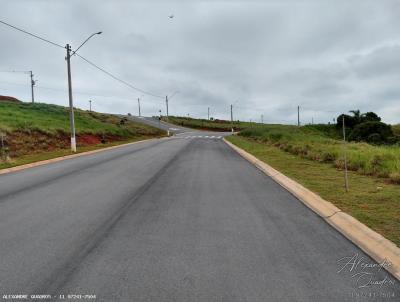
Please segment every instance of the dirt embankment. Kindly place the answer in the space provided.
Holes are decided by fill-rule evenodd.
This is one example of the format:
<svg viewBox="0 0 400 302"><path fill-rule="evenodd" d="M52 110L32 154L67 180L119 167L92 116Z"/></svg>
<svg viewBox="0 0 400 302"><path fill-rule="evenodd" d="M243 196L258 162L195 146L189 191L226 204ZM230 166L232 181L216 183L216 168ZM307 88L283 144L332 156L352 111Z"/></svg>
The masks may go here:
<svg viewBox="0 0 400 302"><path fill-rule="evenodd" d="M70 134L61 131L54 134L50 134L38 131L14 131L9 133L8 133L3 137L4 147L11 158L29 154L59 150L64 149L68 149L70 145ZM126 140L126 138L110 135L78 134L77 137L77 146L84 146L104 144L112 142Z"/></svg>
<svg viewBox="0 0 400 302"><path fill-rule="evenodd" d="M0 95L0 102L6 102L21 103L21 101L16 98L10 96L6 96Z"/></svg>

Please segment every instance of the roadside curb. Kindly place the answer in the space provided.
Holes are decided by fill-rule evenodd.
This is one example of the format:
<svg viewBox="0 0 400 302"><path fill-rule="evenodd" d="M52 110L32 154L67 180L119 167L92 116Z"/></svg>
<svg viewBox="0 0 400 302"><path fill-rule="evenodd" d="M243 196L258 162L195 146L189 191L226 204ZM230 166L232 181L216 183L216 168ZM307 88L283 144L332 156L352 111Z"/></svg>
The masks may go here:
<svg viewBox="0 0 400 302"><path fill-rule="evenodd" d="M52 163L63 161L69 159L83 156L97 153L109 150L120 148L122 147L140 143L147 142L159 139L161 138L153 138L151 139L147 139L113 146L103 148L84 152L69 155L63 156L41 161L31 163L13 167L9 168L1 169L0 171L0 175L18 171L27 169Z"/></svg>
<svg viewBox="0 0 400 302"><path fill-rule="evenodd" d="M342 211L331 203L325 200L318 195L291 179L249 153L231 143L224 138L224 142L228 145L240 155L266 174L292 194L318 215L361 249L378 263L391 262L391 266L385 267L396 279L400 280L400 248L393 243L348 214Z"/></svg>

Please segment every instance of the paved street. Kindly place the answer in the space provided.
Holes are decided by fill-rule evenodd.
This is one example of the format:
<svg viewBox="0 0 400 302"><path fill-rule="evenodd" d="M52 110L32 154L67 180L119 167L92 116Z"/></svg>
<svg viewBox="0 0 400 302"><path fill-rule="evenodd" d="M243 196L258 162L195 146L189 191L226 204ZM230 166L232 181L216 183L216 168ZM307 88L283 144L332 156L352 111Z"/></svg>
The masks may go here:
<svg viewBox="0 0 400 302"><path fill-rule="evenodd" d="M368 279L353 274L361 272L360 267L345 266L347 257L364 257L363 262L374 263L356 247L281 187L231 150L222 140L223 133L202 132L176 127L177 136L132 145L0 176L0 294L52 294L55 301L60 294L95 294L98 301L335 301L398 301L400 294L399 283L384 271L375 270L371 280L389 280L381 286L372 285L359 289ZM372 297L356 297L368 293L379 295ZM393 293L394 298L382 297Z"/></svg>

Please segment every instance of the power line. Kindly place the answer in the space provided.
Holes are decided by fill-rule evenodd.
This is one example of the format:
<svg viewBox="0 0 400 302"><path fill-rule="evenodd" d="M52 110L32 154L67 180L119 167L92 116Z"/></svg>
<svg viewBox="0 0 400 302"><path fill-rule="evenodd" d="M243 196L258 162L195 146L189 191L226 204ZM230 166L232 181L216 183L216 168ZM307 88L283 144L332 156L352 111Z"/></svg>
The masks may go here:
<svg viewBox="0 0 400 302"><path fill-rule="evenodd" d="M21 73L28 74L31 72L29 71L12 70L8 70L10 71L3 70L5 71L0 71L2 73Z"/></svg>
<svg viewBox="0 0 400 302"><path fill-rule="evenodd" d="M108 98L112 98L122 100L132 101L132 98L130 98L126 96L120 97L122 96L109 95L99 94L95 92L83 91L78 90L74 90L74 95L85 95L93 97ZM67 89L57 88L48 87L44 86L38 86L40 85L36 86L35 85L36 89L43 90L41 89L47 90L63 92L67 92ZM12 85L21 86L26 86L26 84L18 83L14 83L10 82L0 81L0 84Z"/></svg>
<svg viewBox="0 0 400 302"><path fill-rule="evenodd" d="M89 64L106 74L116 80L128 86L133 89L148 95L159 98L165 98L162 96L158 95L148 92L137 87L117 77L111 73L100 67L94 63L75 52L73 53L85 61ZM31 36L36 38L53 45L64 49L65 47L57 43L51 41L22 29L8 23L1 20L0 19L0 23L1 23L14 29Z"/></svg>
<svg viewBox="0 0 400 302"><path fill-rule="evenodd" d="M145 94L158 98L164 98L164 96L157 95L146 91L134 86L131 84L117 77L111 73L107 71L103 68L90 61L77 53L74 54L76 55L89 64L99 70L116 80L120 82L133 89Z"/></svg>
<svg viewBox="0 0 400 302"><path fill-rule="evenodd" d="M63 48L65 47L59 44L46 39L34 34L22 29L8 23L1 20L0 19L0 23L1 23L12 28L17 30L21 32L34 37L48 43L61 48Z"/></svg>

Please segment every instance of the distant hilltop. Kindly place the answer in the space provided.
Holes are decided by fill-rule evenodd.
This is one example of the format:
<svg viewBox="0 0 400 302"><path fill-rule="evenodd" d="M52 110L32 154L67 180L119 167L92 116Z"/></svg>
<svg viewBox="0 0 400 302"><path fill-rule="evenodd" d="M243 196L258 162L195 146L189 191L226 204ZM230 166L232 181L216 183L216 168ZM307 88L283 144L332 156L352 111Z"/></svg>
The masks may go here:
<svg viewBox="0 0 400 302"><path fill-rule="evenodd" d="M20 103L21 101L16 98L10 96L6 96L0 95L0 102L9 102Z"/></svg>

